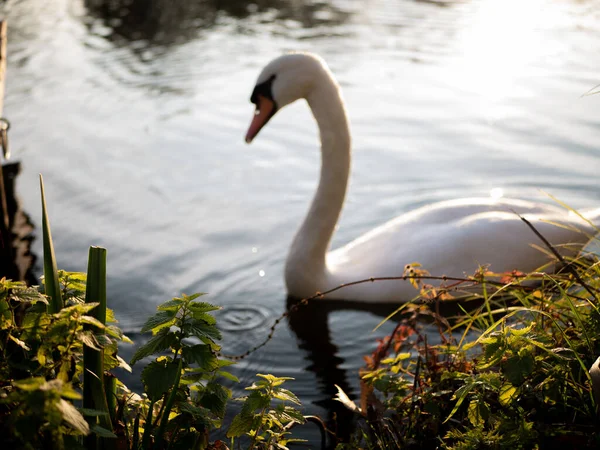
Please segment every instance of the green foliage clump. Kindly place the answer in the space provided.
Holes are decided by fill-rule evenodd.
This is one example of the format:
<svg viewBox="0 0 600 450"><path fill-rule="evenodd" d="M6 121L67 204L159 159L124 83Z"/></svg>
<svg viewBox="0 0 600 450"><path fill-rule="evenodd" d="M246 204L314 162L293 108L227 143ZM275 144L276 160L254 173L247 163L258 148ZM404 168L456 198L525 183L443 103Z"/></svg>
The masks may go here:
<svg viewBox="0 0 600 450"><path fill-rule="evenodd" d="M501 275L501 283L490 280L500 275L482 272L477 279L484 291L460 306L460 311L451 319L440 313L446 302L435 296L427 296L428 288L422 290L427 303L402 306L404 315L392 335L385 339L367 362L362 374L361 416L363 420L350 446L341 448L416 448L472 449L487 448L542 448L559 443L567 448L597 448L600 444L600 430L597 426L597 405L593 394L589 369L600 353L600 306L598 300L600 284L600 264L582 257L570 260L566 269L554 275L539 273ZM430 345L432 327L439 331L439 344ZM430 324L428 334L423 333L425 318Z"/></svg>
<svg viewBox="0 0 600 450"><path fill-rule="evenodd" d="M130 367L117 355L117 342L128 340L114 325L104 326L88 313L98 305L94 303L84 304L78 284L85 283L85 274L60 272L59 284L65 295L66 306L56 313L52 314L46 311L47 298L35 288L27 287L22 282L14 282L4 279L0 280L0 349L2 356L0 363L0 421L4 442L16 448L40 448L48 438L59 447L66 442L73 441L73 437L88 434L90 429L83 416L94 413L74 406L73 402L82 398L79 392L83 370L82 357L84 344L95 349L102 346L106 349L104 362L106 370L118 367ZM88 328L106 332L101 343L95 331Z"/></svg>
<svg viewBox="0 0 600 450"><path fill-rule="evenodd" d="M300 400L290 391L280 386L290 377L276 377L272 375L257 374L263 379L256 382L251 386L245 389L252 392L246 397L240 398L244 402L240 413L234 419L227 433L227 437L234 438L246 435L252 439L249 449L258 448L268 449L272 447L287 450L287 444L295 442L304 442L303 440L291 438L289 430L293 425L306 423L304 416L292 406L285 404L289 402L300 406ZM282 401L275 408L271 410L271 402L276 399Z"/></svg>
<svg viewBox="0 0 600 450"><path fill-rule="evenodd" d="M217 356L220 346L215 342L222 337L216 325L216 319L209 313L220 308L207 303L195 301L202 294L197 294L173 299L159 306L156 314L148 319L141 332L152 331L153 337L136 351L131 361L132 364L152 355L160 355L142 370L142 380L147 397L138 403L132 410L135 426L131 431L133 441L141 441L143 448L147 448L149 442L155 442L158 449L168 444L177 443L171 448L205 448L208 444L209 431L221 426L227 401L231 396L231 391L216 381L221 375L233 380L235 377L222 369L232 363Z"/></svg>
<svg viewBox="0 0 600 450"><path fill-rule="evenodd" d="M152 332L152 337L135 352L130 364L153 357L142 371L143 395L134 394L112 374L111 370L118 367L131 371L130 367L118 354L118 342L131 342L115 324L114 314L106 306L106 249L91 247L87 274L57 270L42 184L45 293L19 282L0 279L0 430L3 448L28 449L46 448L159 450L167 449L228 449L222 441L209 442L210 432L220 428L232 393L219 381L223 378L237 382L237 378L223 369L233 362L219 358L221 335L212 312L221 308L196 299L204 294L183 295L160 305L157 313L147 320L141 332ZM274 399L300 404L292 393L280 387L286 379L263 375L264 380L248 388L252 391L228 435L237 437L244 435L251 440L255 448L284 447L290 441L289 426L303 421L302 415L290 406L281 404L273 410L266 409ZM254 411L257 399L261 408L259 414Z"/></svg>

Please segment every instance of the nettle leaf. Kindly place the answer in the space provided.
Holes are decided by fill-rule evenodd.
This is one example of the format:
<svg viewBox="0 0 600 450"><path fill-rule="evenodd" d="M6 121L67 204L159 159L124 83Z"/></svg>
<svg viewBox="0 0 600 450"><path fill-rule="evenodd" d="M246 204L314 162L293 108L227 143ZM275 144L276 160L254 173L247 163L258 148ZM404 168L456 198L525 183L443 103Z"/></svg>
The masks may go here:
<svg viewBox="0 0 600 450"><path fill-rule="evenodd" d="M184 325L184 332L190 335L200 338L208 338L212 340L219 340L223 338L219 330L213 325L208 324L200 321L194 320Z"/></svg>
<svg viewBox="0 0 600 450"><path fill-rule="evenodd" d="M269 384L275 387L280 385L289 380L294 380L294 378L290 377L277 377L271 374L260 374L260 373L256 375L266 380ZM259 384L262 382L260 381L257 383Z"/></svg>
<svg viewBox="0 0 600 450"><path fill-rule="evenodd" d="M279 405L281 406L277 410L278 416L279 414L279 419L287 423L291 422L295 422L301 424L305 423L305 418L301 412L290 406Z"/></svg>
<svg viewBox="0 0 600 450"><path fill-rule="evenodd" d="M241 436L245 434L251 430L253 426L254 416L252 415L245 415L239 414L235 416L227 432L226 436L229 438L233 438Z"/></svg>
<svg viewBox="0 0 600 450"><path fill-rule="evenodd" d="M189 303L190 303L194 300L202 296L207 295L206 293L195 293L191 295L182 294L183 300Z"/></svg>
<svg viewBox="0 0 600 450"><path fill-rule="evenodd" d="M141 378L146 392L151 401L157 401L174 386L178 372L178 362L162 360L160 361L154 361L150 363L143 369Z"/></svg>
<svg viewBox="0 0 600 450"><path fill-rule="evenodd" d="M191 311L199 313L204 313L212 311L214 311L222 309L222 308L223 307L214 305L204 302L192 302L194 303L190 303L188 307Z"/></svg>
<svg viewBox="0 0 600 450"><path fill-rule="evenodd" d="M530 354L527 353L522 356L514 356L506 360L502 365L502 371L510 383L517 386L521 385L524 381L526 377L530 375L533 371L535 363L534 357Z"/></svg>
<svg viewBox="0 0 600 450"><path fill-rule="evenodd" d="M74 315L84 315L88 313L100 304L97 302L91 302L89 303L79 304L64 308L59 312L54 316L64 317L68 317ZM102 328L105 326L98 322Z"/></svg>
<svg viewBox="0 0 600 450"><path fill-rule="evenodd" d="M514 336L523 336L530 332L536 324L535 322L531 322L529 326L519 329L518 329L511 327L509 328L509 332Z"/></svg>
<svg viewBox="0 0 600 450"><path fill-rule="evenodd" d="M23 302L32 303L41 302L48 305L49 303L45 296L39 292L37 288L30 287L14 292L10 295L10 299L17 302Z"/></svg>
<svg viewBox="0 0 600 450"><path fill-rule="evenodd" d="M239 383L240 380L234 375L228 372L224 371L220 371L216 373L219 375L229 380L234 382Z"/></svg>
<svg viewBox="0 0 600 450"><path fill-rule="evenodd" d="M23 319L22 327L25 331L30 332L35 332L41 329L48 327L51 321L51 316L45 313L27 312Z"/></svg>
<svg viewBox="0 0 600 450"><path fill-rule="evenodd" d="M89 347L97 351L101 351L100 346L96 338L91 330L85 330L87 331L82 331L78 333L77 334L78 340L82 342L85 346Z"/></svg>
<svg viewBox="0 0 600 450"><path fill-rule="evenodd" d="M519 395L519 391L516 387L509 383L505 383L500 389L498 394L498 399L501 405L506 407Z"/></svg>
<svg viewBox="0 0 600 450"><path fill-rule="evenodd" d="M216 323L216 318L212 316L209 314L202 312L193 312L192 315L193 318L199 321L204 322L209 325L215 325Z"/></svg>
<svg viewBox="0 0 600 450"><path fill-rule="evenodd" d="M164 329L138 349L133 356L130 363L132 365L138 361L150 355L159 353L168 349L177 342L177 337L174 333L170 333L167 329Z"/></svg>
<svg viewBox="0 0 600 450"><path fill-rule="evenodd" d="M183 358L189 363L194 363L198 364L199 368L206 371L214 371L220 367L217 357L211 350L210 346L203 344L199 344L187 347L183 347L182 352Z"/></svg>
<svg viewBox="0 0 600 450"><path fill-rule="evenodd" d="M182 299L178 298L173 298L173 299L162 304L156 308L160 311L178 311L185 303Z"/></svg>
<svg viewBox="0 0 600 450"><path fill-rule="evenodd" d="M198 425L201 425L205 427L211 425L211 419L210 417L211 411L201 406L191 404L183 402L179 404L179 411L182 413L186 413L191 415Z"/></svg>
<svg viewBox="0 0 600 450"><path fill-rule="evenodd" d="M116 318L114 311L110 308L106 308L106 322L109 323L118 323L118 321Z"/></svg>
<svg viewBox="0 0 600 450"><path fill-rule="evenodd" d="M483 426L485 422L486 408L484 407L485 403L477 400L473 400L469 403L467 416L472 425L475 427Z"/></svg>
<svg viewBox="0 0 600 450"><path fill-rule="evenodd" d="M290 391L286 389L280 388L274 390L273 396L274 398L285 401L289 401L298 405L302 404L301 403L297 396Z"/></svg>
<svg viewBox="0 0 600 450"><path fill-rule="evenodd" d="M252 391L249 396L246 397L243 406L242 404L241 415L253 415L256 410L261 410L269 406L271 402L271 399L269 395L260 391Z"/></svg>
<svg viewBox="0 0 600 450"><path fill-rule="evenodd" d="M141 329L141 334L152 330L153 334L155 334L165 327L169 326L169 327L175 323L176 319L177 310L164 310L157 313L149 318Z"/></svg>
<svg viewBox="0 0 600 450"><path fill-rule="evenodd" d="M216 383L212 382L206 385L204 392L200 400L200 405L208 409L215 415L222 420L225 414L227 401L228 401L232 394L230 390Z"/></svg>

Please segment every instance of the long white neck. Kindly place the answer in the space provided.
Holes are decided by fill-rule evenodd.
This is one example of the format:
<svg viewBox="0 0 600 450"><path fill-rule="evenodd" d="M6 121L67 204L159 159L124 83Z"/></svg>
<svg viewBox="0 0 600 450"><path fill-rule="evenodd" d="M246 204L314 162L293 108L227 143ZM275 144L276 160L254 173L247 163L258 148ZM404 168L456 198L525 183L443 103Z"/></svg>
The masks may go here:
<svg viewBox="0 0 600 450"><path fill-rule="evenodd" d="M309 211L294 239L286 263L286 283L289 291L295 292L310 291L323 283L327 273L325 257L343 205L350 171L351 143L349 125L339 87L328 71L324 72L321 78L307 98L308 103L318 124L321 142L322 162L319 185Z"/></svg>

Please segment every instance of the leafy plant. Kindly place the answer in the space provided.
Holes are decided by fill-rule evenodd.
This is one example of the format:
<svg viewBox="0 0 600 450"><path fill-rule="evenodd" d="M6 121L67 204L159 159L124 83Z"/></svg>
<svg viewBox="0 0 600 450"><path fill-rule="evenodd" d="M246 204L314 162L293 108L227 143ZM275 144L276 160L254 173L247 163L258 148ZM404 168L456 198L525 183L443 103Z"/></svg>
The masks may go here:
<svg viewBox="0 0 600 450"><path fill-rule="evenodd" d="M251 438L249 450L256 448L265 449L273 447L287 450L287 444L295 442L304 442L303 440L291 438L289 430L293 425L305 423L305 419L301 412L285 402L301 405L298 398L290 391L282 387L285 381L293 378L259 374L257 375L263 379L254 382L252 386L245 388L251 392L248 396L239 399L244 401L240 413L234 419L226 435L232 439L245 435ZM271 404L274 399L282 401L272 410Z"/></svg>
<svg viewBox="0 0 600 450"><path fill-rule="evenodd" d="M208 444L209 432L220 425L225 413L226 402L231 396L231 391L217 382L219 376L237 380L234 376L221 369L233 363L219 358L217 354L221 347L215 342L222 337L216 325L216 319L208 313L221 308L208 303L195 301L202 293L173 299L159 306L156 314L148 319L141 332L152 331L153 337L138 349L131 360L132 364L152 355L162 355L147 365L142 372L142 378L147 398L138 405L134 422L138 425L131 430L134 442L141 442L142 448L149 448L150 442L155 441L154 448L161 448L167 444L175 444L173 448L205 448ZM143 428L141 439L138 435Z"/></svg>
<svg viewBox="0 0 600 450"><path fill-rule="evenodd" d="M480 295L461 305L459 313L451 321L441 313L448 302L421 292L428 303L403 306L403 316L392 335L382 341L363 369L361 407L348 405L360 412L363 421L352 442L346 448L413 448L436 447L452 449L505 448L535 448L546 445L563 445L567 448L597 448L600 442L600 432L597 428L597 409L591 387L589 369L600 352L600 312L596 297L600 287L600 266L596 260L581 256L566 261L566 270L553 275L537 272L533 274L492 274L484 270L476 275L478 283L485 283L485 288ZM430 344L432 329L439 332L438 344Z"/></svg>

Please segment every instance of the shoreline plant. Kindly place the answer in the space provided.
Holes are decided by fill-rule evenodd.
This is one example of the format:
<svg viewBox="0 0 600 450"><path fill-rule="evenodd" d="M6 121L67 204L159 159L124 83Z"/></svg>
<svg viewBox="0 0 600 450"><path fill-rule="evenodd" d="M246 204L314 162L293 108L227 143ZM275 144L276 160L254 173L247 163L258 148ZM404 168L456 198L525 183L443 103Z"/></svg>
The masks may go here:
<svg viewBox="0 0 600 450"><path fill-rule="evenodd" d="M340 390L337 399L356 413L356 429L349 442L339 442L334 432L321 428L329 436L330 448L343 449L441 448L446 449L517 448L599 448L600 440L595 385L589 369L600 353L600 263L595 256L579 252L577 257L562 259L546 241L547 250L564 267L555 274L535 273L494 274L483 268L471 277L451 279L429 275L417 265L407 266L405 276L420 292L416 302L408 302L398 309L394 333L382 340L361 371L361 394L357 405ZM201 301L203 294L181 295L161 304L140 330L153 336L135 352L130 363L146 362L141 374L144 394L133 393L110 372L115 368L132 369L118 354L119 342L132 343L117 326L113 312L106 307L106 249L90 247L88 274L57 271L42 183L44 274L45 294L20 282L0 279L0 428L2 448L101 449L161 450L166 449L228 449L226 442L210 439L218 429L230 439L231 448L262 449L283 449L304 444L291 436L291 428L308 420L298 409L300 400L282 385L290 378L260 374L243 398L240 412L229 425L223 423L232 392L223 382L240 381L225 369L234 362L221 356L220 333L213 313L220 307ZM458 304L453 299L465 285L477 285L481 292ZM285 314L290 314L311 299L305 299ZM447 305L458 306L458 311L448 315ZM428 284L433 279L442 282L438 287Z"/></svg>

